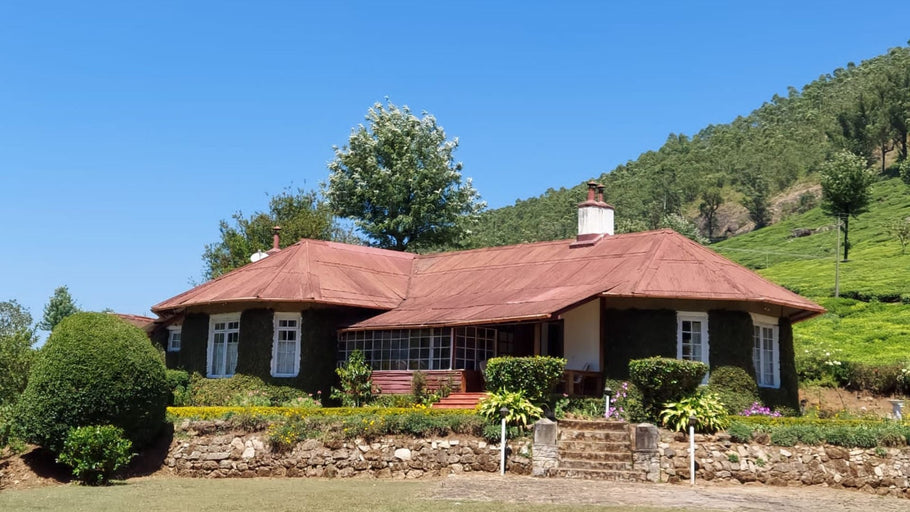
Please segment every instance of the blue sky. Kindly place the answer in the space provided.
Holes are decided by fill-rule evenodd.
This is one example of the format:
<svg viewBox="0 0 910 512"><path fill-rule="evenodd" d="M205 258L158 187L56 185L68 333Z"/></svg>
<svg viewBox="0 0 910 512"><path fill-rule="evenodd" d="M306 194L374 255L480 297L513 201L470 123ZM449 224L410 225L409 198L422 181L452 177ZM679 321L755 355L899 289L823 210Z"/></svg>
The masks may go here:
<svg viewBox="0 0 910 512"><path fill-rule="evenodd" d="M889 3L887 15L857 10L855 2L651 3L625 7L614 2L358 2L250 1L60 2L0 0L0 300L17 299L37 318L55 287L66 284L82 308L149 315L148 307L182 291L201 276L203 246L218 239L218 221L238 210L248 213L266 208L266 198L288 186L314 188L327 178L326 164L373 104L389 96L394 103L434 114L449 136L459 136L458 159L489 206L497 208L557 187L574 185L660 146L670 132L691 134L710 123L726 123L792 86L798 87L851 61L856 63L907 43L910 5Z"/></svg>

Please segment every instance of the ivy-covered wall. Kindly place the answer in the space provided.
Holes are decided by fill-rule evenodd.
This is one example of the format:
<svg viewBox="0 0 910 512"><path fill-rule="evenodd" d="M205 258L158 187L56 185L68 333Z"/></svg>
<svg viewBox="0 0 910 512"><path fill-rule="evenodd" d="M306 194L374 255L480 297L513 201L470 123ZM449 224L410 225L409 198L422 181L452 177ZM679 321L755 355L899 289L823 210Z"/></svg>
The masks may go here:
<svg viewBox="0 0 910 512"><path fill-rule="evenodd" d="M605 373L606 378L615 379L628 379L628 360L655 356L676 357L676 312L672 310L645 310L631 309L627 310L605 309L602 316L604 339Z"/></svg>
<svg viewBox="0 0 910 512"><path fill-rule="evenodd" d="M750 376L755 374L752 358L753 344L753 323L750 315L746 312L725 310L713 310L709 312L708 331L710 351L709 356L709 363L711 367L732 366L743 368Z"/></svg>
<svg viewBox="0 0 910 512"><path fill-rule="evenodd" d="M186 314L182 324L181 337L181 350L169 358L169 367L183 369L189 372L196 372L206 375L207 342L208 338L209 315L202 313ZM175 359L177 363L170 367L170 359Z"/></svg>
<svg viewBox="0 0 910 512"><path fill-rule="evenodd" d="M238 355L236 373L256 376L266 379L270 378L274 326L273 319L273 311L269 309L249 309L241 312L238 346Z"/></svg>
<svg viewBox="0 0 910 512"><path fill-rule="evenodd" d="M320 308L308 309L301 312L301 357L300 370L297 377L279 378L271 376L272 347L274 335L274 312L270 309L259 308L244 310L241 314L236 373L257 376L269 383L292 386L311 392L322 391L325 397L332 386L336 384L337 330L369 316L370 312L350 309L334 308ZM208 314L188 314L183 321L181 351L166 353L167 368L178 368L205 375L209 320ZM153 342L165 348L167 343L167 329L159 329L153 336Z"/></svg>
<svg viewBox="0 0 910 512"><path fill-rule="evenodd" d="M781 318L779 322L779 335L780 389L759 388L760 395L765 404L773 408L786 407L795 411L799 411L798 380L795 365L795 355L791 322L785 318Z"/></svg>

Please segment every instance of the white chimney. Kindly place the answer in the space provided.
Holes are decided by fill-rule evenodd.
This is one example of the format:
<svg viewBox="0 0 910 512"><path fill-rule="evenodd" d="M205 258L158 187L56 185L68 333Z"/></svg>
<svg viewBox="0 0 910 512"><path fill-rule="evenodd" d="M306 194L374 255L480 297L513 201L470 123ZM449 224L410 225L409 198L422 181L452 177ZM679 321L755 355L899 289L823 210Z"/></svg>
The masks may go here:
<svg viewBox="0 0 910 512"><path fill-rule="evenodd" d="M614 208L603 201L603 195L604 187L592 181L587 183L588 188L586 200L578 204L578 230L576 241L571 244L572 247L581 247L594 245L606 235L614 235Z"/></svg>

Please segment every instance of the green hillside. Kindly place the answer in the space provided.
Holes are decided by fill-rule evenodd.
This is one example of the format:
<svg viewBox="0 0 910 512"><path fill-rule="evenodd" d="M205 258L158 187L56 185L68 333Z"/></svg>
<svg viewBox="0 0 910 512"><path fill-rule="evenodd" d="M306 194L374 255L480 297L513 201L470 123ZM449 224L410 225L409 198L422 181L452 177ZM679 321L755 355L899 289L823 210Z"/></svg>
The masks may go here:
<svg viewBox="0 0 910 512"><path fill-rule="evenodd" d="M759 270L762 275L799 293L813 297L834 296L836 231L833 218L823 214L819 208L814 208L807 213L793 216L776 224L714 244L712 248L729 258L751 268ZM900 302L903 294L906 302L910 302L910 250L902 256L900 243L889 231L889 225L895 220L910 217L910 188L899 179L891 178L875 184L869 212L850 220L850 261L840 263L840 296L864 299L877 299L887 302ZM811 229L815 234L801 237L793 237L794 230Z"/></svg>
<svg viewBox="0 0 910 512"><path fill-rule="evenodd" d="M549 190L537 197L517 201L512 205L484 212L466 245L480 247L572 237L575 231L575 206L584 194L583 182L593 178L605 185L605 200L616 207L619 232L668 227L693 231L696 224L704 238L720 239L749 226L761 227L773 223L773 200L801 183L817 183L820 165L835 152L845 149L865 158L870 167L879 169L907 159L910 122L910 47L900 47L856 65L850 63L800 88L790 86L786 97L776 95L747 115L740 116L728 123L707 126L693 135L669 134L664 145L612 169L592 169L590 176L578 176L578 186ZM737 217L733 222L718 222L709 230L711 215L733 209ZM799 200L794 208L799 212L812 205ZM691 224L683 227L680 220Z"/></svg>
<svg viewBox="0 0 910 512"><path fill-rule="evenodd" d="M715 244L711 247L730 259L755 269L765 277L815 300L829 310L826 315L793 326L798 359L817 358L841 361L879 365L906 364L910 361L910 249L902 256L900 243L889 233L888 226L893 220L910 217L910 188L899 179L890 177L874 185L870 211L852 220L850 234L852 245L849 262L840 262L840 299L834 299L836 233L832 220L816 208L771 226ZM814 234L802 237L792 237L796 229L812 229Z"/></svg>

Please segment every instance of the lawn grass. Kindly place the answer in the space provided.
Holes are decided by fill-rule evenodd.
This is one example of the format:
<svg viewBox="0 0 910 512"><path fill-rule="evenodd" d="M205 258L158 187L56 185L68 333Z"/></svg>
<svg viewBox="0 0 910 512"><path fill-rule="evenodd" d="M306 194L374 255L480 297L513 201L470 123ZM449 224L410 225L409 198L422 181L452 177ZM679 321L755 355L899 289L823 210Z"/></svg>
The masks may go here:
<svg viewBox="0 0 910 512"><path fill-rule="evenodd" d="M464 500L431 500L426 497L433 487L441 484L437 481L408 481L356 479L338 480L281 478L277 479L233 479L141 478L103 488L69 485L0 492L0 511L50 511L95 512L118 511L167 512L190 510L197 512L248 512L262 510L273 512L306 510L324 512L392 511L397 512L425 511L492 512L548 511L561 512L640 510L645 511L659 511L668 509L652 508L606 507L602 506L513 503L502 501L472 501L468 495Z"/></svg>

